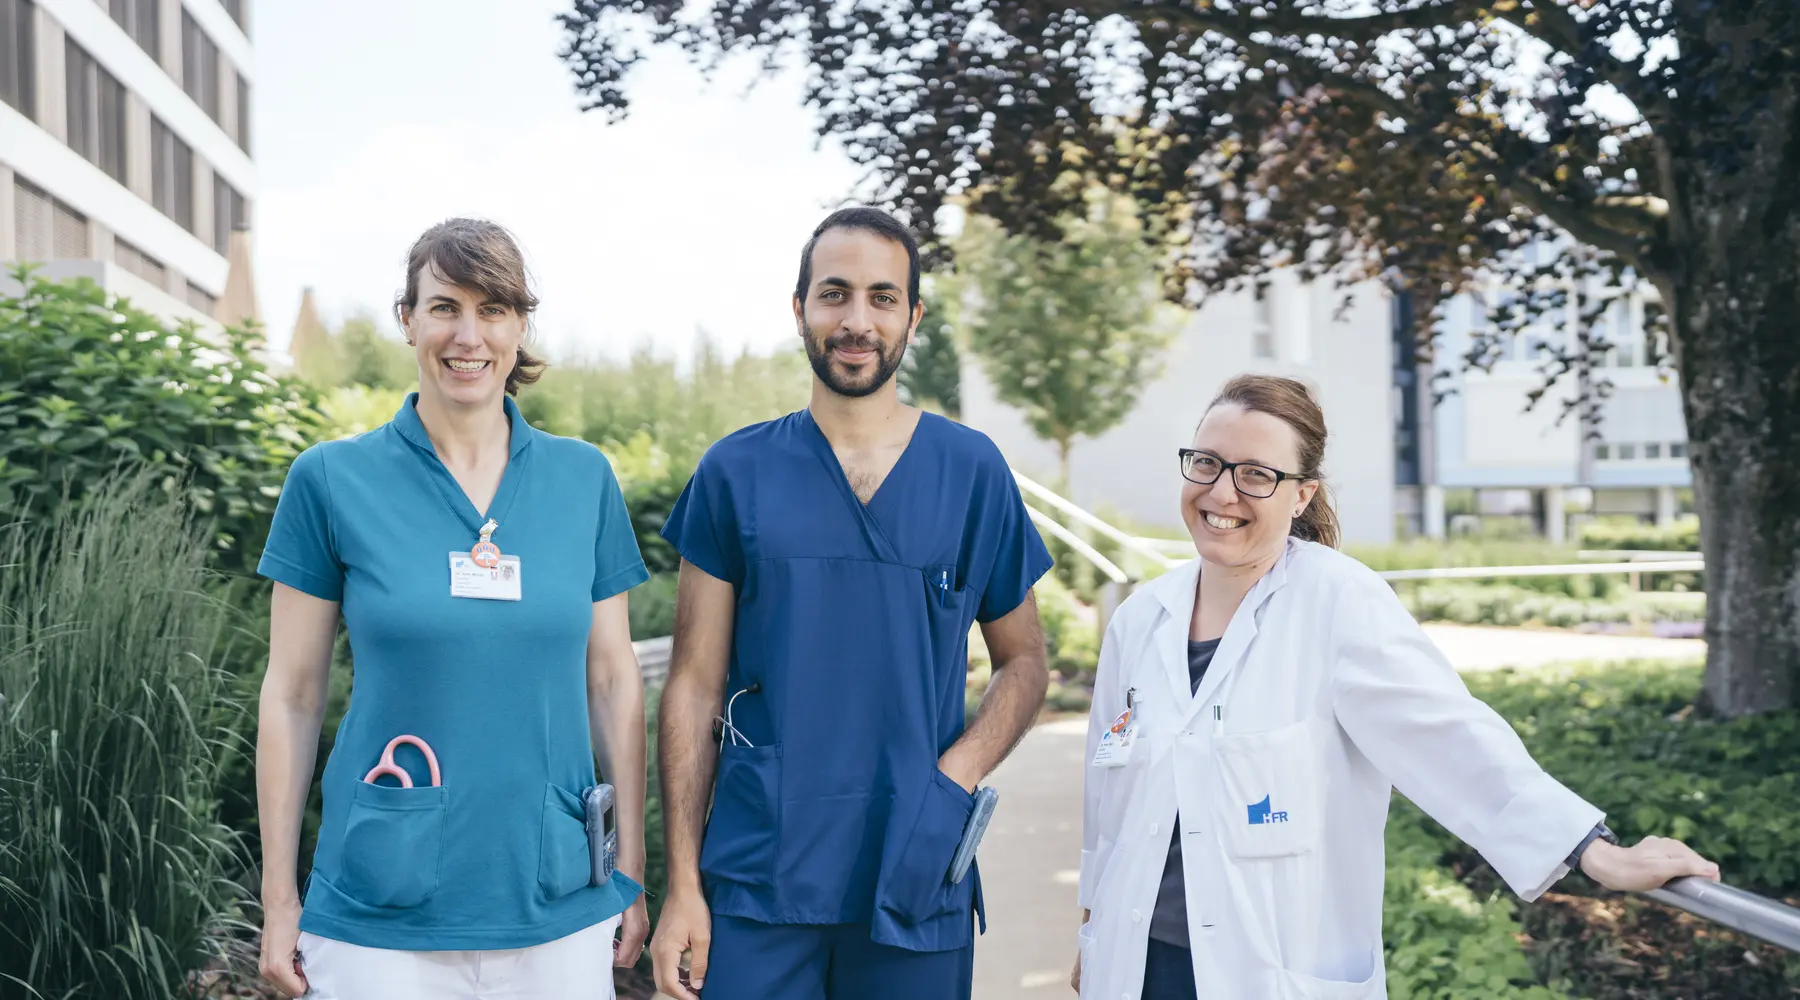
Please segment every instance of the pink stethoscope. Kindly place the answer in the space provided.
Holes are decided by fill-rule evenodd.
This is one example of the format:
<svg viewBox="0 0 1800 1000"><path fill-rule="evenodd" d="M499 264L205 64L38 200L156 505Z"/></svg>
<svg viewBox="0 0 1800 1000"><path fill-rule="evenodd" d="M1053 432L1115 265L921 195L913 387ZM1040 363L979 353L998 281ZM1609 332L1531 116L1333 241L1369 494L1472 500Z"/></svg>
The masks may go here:
<svg viewBox="0 0 1800 1000"><path fill-rule="evenodd" d="M395 763L393 756L395 749L402 744L411 744L422 752L428 763L431 775L431 787L441 786L441 776L438 761L431 747L420 738L410 735L399 735L388 743L377 765L366 774L363 781L367 783L374 783L376 778L386 775L398 778L404 788L414 788L413 782L409 774Z"/></svg>

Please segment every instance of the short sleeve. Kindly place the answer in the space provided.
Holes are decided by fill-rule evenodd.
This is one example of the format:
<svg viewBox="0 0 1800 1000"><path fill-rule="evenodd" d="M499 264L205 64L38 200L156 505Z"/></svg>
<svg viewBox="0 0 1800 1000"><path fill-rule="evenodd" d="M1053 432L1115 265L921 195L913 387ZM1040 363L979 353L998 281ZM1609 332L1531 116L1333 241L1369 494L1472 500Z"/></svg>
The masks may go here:
<svg viewBox="0 0 1800 1000"><path fill-rule="evenodd" d="M601 455L600 507L596 535L592 600L597 603L629 590L646 581L650 575L641 555L620 485L609 461Z"/></svg>
<svg viewBox="0 0 1800 1000"><path fill-rule="evenodd" d="M728 487L729 479L720 474L716 464L704 458L683 490L661 532L662 536L690 563L716 578L741 586L745 577L745 568L736 513Z"/></svg>
<svg viewBox="0 0 1800 1000"><path fill-rule="evenodd" d="M344 568L336 548L336 538L332 525L329 481L323 444L314 446L301 453L293 462L282 487L267 542L258 565L258 574L323 600L340 601L343 595Z"/></svg>
<svg viewBox="0 0 1800 1000"><path fill-rule="evenodd" d="M984 534L992 539L993 559L977 612L977 620L984 623L1002 618L1020 605L1036 582L1052 567L1053 561L1036 526L1031 522L1017 484L1002 461L998 473L991 478L981 514L993 527Z"/></svg>

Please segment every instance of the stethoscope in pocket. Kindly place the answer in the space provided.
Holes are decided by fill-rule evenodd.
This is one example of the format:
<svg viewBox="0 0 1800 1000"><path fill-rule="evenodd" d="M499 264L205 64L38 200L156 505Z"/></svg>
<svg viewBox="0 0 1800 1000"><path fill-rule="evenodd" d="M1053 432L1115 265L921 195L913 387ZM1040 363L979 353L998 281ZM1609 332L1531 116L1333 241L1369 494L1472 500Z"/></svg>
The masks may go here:
<svg viewBox="0 0 1800 1000"><path fill-rule="evenodd" d="M722 749L727 738L733 746L753 748L754 744L733 724L733 712L736 700L744 694L759 694L761 689L759 681L753 683L735 693L729 700L723 717L715 716L713 723L713 734L716 744Z"/></svg>
<svg viewBox="0 0 1800 1000"><path fill-rule="evenodd" d="M420 750L428 763L431 776L431 787L440 787L442 783L439 763L431 747L422 739L416 736L403 734L392 739L386 746L379 761L363 778L364 783L375 783L378 777L389 776L397 778L401 783L401 787L409 789L415 787L409 772L395 764L394 753L397 747L403 744L409 744Z"/></svg>

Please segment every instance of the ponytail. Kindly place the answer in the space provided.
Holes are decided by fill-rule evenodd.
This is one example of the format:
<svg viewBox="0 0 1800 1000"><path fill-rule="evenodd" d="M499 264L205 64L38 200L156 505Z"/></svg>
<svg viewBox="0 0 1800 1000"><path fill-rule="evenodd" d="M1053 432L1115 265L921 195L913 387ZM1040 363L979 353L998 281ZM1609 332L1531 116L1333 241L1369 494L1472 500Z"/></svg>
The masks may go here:
<svg viewBox="0 0 1800 1000"><path fill-rule="evenodd" d="M1333 548L1339 547L1341 535L1338 518L1329 490L1324 482L1320 481L1315 495L1300 516L1294 519L1290 532L1292 536Z"/></svg>

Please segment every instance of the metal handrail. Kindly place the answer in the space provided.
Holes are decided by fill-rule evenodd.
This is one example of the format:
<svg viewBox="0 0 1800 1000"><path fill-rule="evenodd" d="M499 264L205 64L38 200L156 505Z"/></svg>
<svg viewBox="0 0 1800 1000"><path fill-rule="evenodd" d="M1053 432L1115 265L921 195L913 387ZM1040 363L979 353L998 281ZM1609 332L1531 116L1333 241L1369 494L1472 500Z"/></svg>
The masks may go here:
<svg viewBox="0 0 1800 1000"><path fill-rule="evenodd" d="M1704 879L1688 877L1672 881L1663 888L1642 893L1646 897L1791 951L1800 953L1800 909L1732 886Z"/></svg>
<svg viewBox="0 0 1800 1000"><path fill-rule="evenodd" d="M1041 500L1050 506L1126 548L1154 561L1165 569L1173 567L1177 562L1168 558L1158 551L1144 539L1121 530L1029 478L1014 470L1013 475L1023 491Z"/></svg>
<svg viewBox="0 0 1800 1000"><path fill-rule="evenodd" d="M1642 573L1647 571L1660 572L1700 571L1704 569L1704 560L1665 560L1654 562L1627 562L1529 566L1475 567L1449 567L1383 571L1378 574L1386 580L1473 579L1544 576L1565 576Z"/></svg>
<svg viewBox="0 0 1800 1000"><path fill-rule="evenodd" d="M1031 520L1038 526L1063 542L1103 572L1113 583L1126 584L1132 579L1120 567L1075 534L1045 514L1027 504L1025 508Z"/></svg>
<svg viewBox="0 0 1800 1000"><path fill-rule="evenodd" d="M1700 552L1665 550L1635 550L1583 549L1578 551L1577 557L1584 560L1591 559L1607 559L1656 563L1671 561L1698 560L1704 558Z"/></svg>

